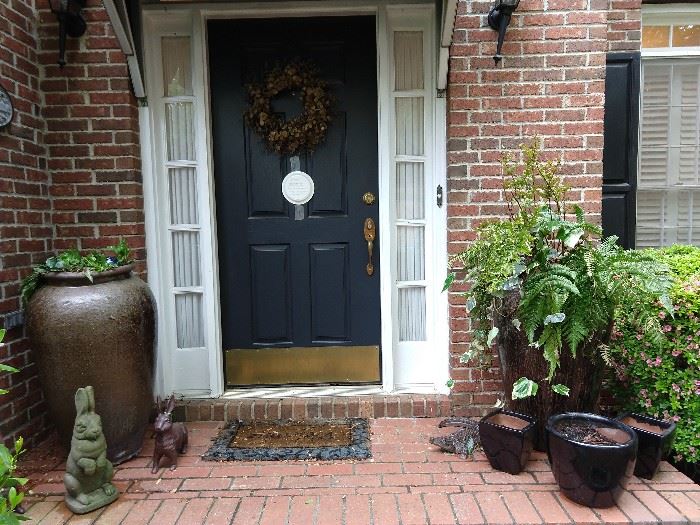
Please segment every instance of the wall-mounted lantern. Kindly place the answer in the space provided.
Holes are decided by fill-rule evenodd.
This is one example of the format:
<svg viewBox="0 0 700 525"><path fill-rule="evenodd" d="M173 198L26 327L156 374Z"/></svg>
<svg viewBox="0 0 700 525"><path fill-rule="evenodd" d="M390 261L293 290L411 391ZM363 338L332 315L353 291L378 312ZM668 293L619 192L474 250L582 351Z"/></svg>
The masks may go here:
<svg viewBox="0 0 700 525"><path fill-rule="evenodd" d="M498 40L496 53L493 58L497 65L503 58L501 52L503 43L507 27L510 23L512 13L517 9L520 0L496 0L494 5L490 10L488 16L488 23L490 27L498 32Z"/></svg>
<svg viewBox="0 0 700 525"><path fill-rule="evenodd" d="M56 16L59 22L59 56L58 63L61 68L66 64L65 57L65 52L66 36L77 38L81 37L86 31L86 23L81 14L81 10L85 7L86 0L49 0L51 10Z"/></svg>

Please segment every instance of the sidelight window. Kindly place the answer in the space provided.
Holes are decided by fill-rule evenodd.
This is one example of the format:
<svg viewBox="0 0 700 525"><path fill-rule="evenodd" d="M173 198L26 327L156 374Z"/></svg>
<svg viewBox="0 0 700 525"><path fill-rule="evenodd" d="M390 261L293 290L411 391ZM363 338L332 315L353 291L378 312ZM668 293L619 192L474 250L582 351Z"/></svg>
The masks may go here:
<svg viewBox="0 0 700 525"><path fill-rule="evenodd" d="M165 168L167 175L167 192L169 203L168 225L172 271L171 285L175 319L177 347L181 349L198 348L205 346L203 320L203 296L200 245L201 229L199 222L197 181L196 142L194 119L194 99L192 85L191 42L189 36L166 36L161 38L163 81L163 98L165 121Z"/></svg>
<svg viewBox="0 0 700 525"><path fill-rule="evenodd" d="M394 78L395 124L394 177L396 241L396 283L398 290L399 341L426 341L426 309L425 232L426 228L425 197L425 102L423 57L423 31L394 31L394 47L395 67Z"/></svg>

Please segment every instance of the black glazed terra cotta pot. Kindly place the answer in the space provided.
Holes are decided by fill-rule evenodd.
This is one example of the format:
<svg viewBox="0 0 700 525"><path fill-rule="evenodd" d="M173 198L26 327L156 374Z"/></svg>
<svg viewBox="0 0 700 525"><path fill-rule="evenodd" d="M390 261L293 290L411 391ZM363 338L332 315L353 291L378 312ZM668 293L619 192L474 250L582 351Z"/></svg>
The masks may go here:
<svg viewBox="0 0 700 525"><path fill-rule="evenodd" d="M490 463L494 469L513 474L519 474L524 468L532 450L536 432L536 420L529 416L506 410L499 409L482 418L479 423L479 432L481 444Z"/></svg>
<svg viewBox="0 0 700 525"><path fill-rule="evenodd" d="M138 454L142 447L145 430L153 407L153 357L155 338L155 301L146 283L132 274L133 265L129 265L94 274L92 283L82 273L62 272L43 274L44 283L31 297L26 310L26 330L34 353L51 420L57 427L60 443L69 451L75 416L74 396L78 388L93 385L96 403L95 412L101 416L104 434L108 445L107 458L114 463L120 463Z"/></svg>
<svg viewBox="0 0 700 525"><path fill-rule="evenodd" d="M583 413L567 413L550 416L546 427L547 453L554 476L563 494L572 501L589 507L606 508L615 505L617 499L626 486L634 470L638 441L637 435L630 427L618 421L598 415ZM606 435L619 443L615 445L604 445L579 442L564 436L558 428L561 423L588 423L608 430Z"/></svg>
<svg viewBox="0 0 700 525"><path fill-rule="evenodd" d="M658 470L660 462L668 456L675 438L676 427L675 423L665 421L641 414L631 413L625 413L615 419L629 426L634 430L638 438L638 446L637 459L634 474L645 479L652 479Z"/></svg>

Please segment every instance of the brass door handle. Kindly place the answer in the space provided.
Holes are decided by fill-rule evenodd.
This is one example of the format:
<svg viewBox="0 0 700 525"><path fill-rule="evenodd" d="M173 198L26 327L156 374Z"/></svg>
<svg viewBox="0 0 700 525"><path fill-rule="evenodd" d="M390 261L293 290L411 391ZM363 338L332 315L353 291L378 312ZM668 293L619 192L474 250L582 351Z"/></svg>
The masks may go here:
<svg viewBox="0 0 700 525"><path fill-rule="evenodd" d="M367 275L372 276L374 272L373 255L374 242L376 238L376 228L374 220L371 218L366 218L364 224L364 237L367 242L368 254L369 260L366 266Z"/></svg>

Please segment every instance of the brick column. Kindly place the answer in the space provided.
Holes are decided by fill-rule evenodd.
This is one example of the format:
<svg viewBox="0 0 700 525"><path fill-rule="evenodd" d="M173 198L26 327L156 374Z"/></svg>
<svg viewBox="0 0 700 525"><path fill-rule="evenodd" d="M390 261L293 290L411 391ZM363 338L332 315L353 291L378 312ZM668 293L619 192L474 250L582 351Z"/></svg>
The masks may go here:
<svg viewBox="0 0 700 525"><path fill-rule="evenodd" d="M493 2L481 0L460 0L451 54L448 96L448 249L451 255L463 249L475 237L475 229L482 221L506 214L501 185L501 155L507 151L517 151L519 144L539 136L543 143L546 157L563 160L562 172L571 188L570 199L581 204L592 220L599 220L601 205L605 57L608 46L608 0L523 0L513 17L503 48L504 61L496 67L492 58L498 34L486 25L486 15ZM470 323L461 296L453 292L450 296L451 335L450 348L452 375L456 382L451 401L457 414L476 415L482 413L502 395L503 387L496 359L493 368L486 370L459 363L459 358L468 348Z"/></svg>
<svg viewBox="0 0 700 525"><path fill-rule="evenodd" d="M48 146L48 168L51 174L52 220L55 226L56 250L75 247L85 250L116 244L121 236L125 237L141 262L139 269L143 270L145 258L144 220L140 162L137 102L132 93L125 57L120 48L101 0L89 0L83 13L87 23L87 33L80 39L69 38L67 45L67 65L62 69L56 64L58 53L58 27L55 16L48 10L48 0L38 0L40 9L40 61L43 74L41 85L45 102L42 114L46 121L46 142Z"/></svg>

